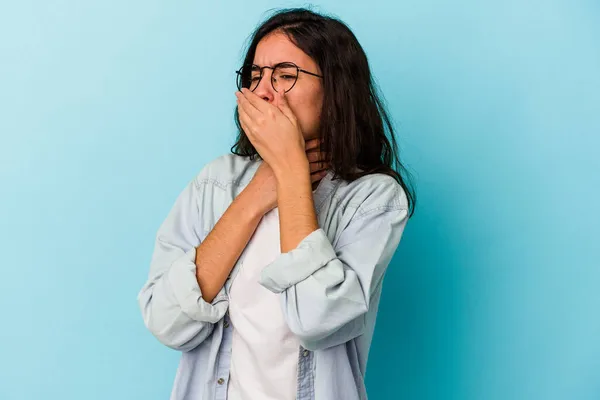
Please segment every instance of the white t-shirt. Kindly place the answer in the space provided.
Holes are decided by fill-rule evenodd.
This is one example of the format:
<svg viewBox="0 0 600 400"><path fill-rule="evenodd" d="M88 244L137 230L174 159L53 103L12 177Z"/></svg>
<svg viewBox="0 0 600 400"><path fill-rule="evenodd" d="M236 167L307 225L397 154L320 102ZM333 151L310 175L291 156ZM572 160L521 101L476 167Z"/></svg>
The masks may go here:
<svg viewBox="0 0 600 400"><path fill-rule="evenodd" d="M258 283L262 268L275 259L280 253L279 208L275 208L265 214L247 245L245 250L246 254L238 272L235 277L229 292L229 314L232 327L232 355L228 388L228 400L292 400L296 398L297 386L297 367L300 342L289 329L283 317L278 294L271 292Z"/></svg>

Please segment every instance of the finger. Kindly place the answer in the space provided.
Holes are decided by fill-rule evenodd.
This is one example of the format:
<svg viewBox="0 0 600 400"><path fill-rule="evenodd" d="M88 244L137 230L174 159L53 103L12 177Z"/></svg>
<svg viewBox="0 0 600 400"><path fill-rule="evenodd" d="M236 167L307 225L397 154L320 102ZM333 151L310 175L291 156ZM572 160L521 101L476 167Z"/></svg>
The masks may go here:
<svg viewBox="0 0 600 400"><path fill-rule="evenodd" d="M314 149L318 148L321 143L321 139L319 138L316 138L306 141L305 145L305 149L307 150Z"/></svg>
<svg viewBox="0 0 600 400"><path fill-rule="evenodd" d="M329 153L320 151L311 151L306 153L307 157L310 162L329 160Z"/></svg>
<svg viewBox="0 0 600 400"><path fill-rule="evenodd" d="M313 162L309 164L309 167L311 172L315 172L327 169L329 169L329 168L331 164L327 162L323 162L319 161L320 162Z"/></svg>
<svg viewBox="0 0 600 400"><path fill-rule="evenodd" d="M289 106L287 102L287 99L284 92L283 91L281 92L277 92L276 97L277 95L278 102L277 100L278 107L289 120L295 123L296 119L295 115Z"/></svg>
<svg viewBox="0 0 600 400"><path fill-rule="evenodd" d="M251 141L252 142L254 138L254 135L252 129L252 122L250 118L246 112L240 107L238 107L238 112L240 123L244 131L248 137Z"/></svg>
<svg viewBox="0 0 600 400"><path fill-rule="evenodd" d="M242 93L238 92L235 93L237 100L238 108L242 108L249 117L257 121L263 116L263 113L254 107Z"/></svg>
<svg viewBox="0 0 600 400"><path fill-rule="evenodd" d="M320 171L324 171L328 169L330 165L329 163L317 162L313 163L312 162L309 166L311 173L319 172Z"/></svg>
<svg viewBox="0 0 600 400"><path fill-rule="evenodd" d="M329 168L331 164L330 161L326 160L318 159L319 160L310 161L309 159L309 166L312 172L313 172Z"/></svg>
<svg viewBox="0 0 600 400"><path fill-rule="evenodd" d="M242 88L240 94L246 101L248 105L252 105L254 108L262 113L268 112L269 107L273 107L270 104L261 98L253 92L246 88Z"/></svg>
<svg viewBox="0 0 600 400"><path fill-rule="evenodd" d="M240 125L242 129L246 135L249 135L249 129L248 127L242 119L240 116Z"/></svg>

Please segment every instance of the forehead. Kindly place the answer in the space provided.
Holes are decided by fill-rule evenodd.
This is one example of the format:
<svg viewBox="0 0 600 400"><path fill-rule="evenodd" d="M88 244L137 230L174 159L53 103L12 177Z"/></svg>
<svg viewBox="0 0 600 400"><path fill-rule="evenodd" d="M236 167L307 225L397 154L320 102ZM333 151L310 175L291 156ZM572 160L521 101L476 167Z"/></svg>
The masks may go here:
<svg viewBox="0 0 600 400"><path fill-rule="evenodd" d="M272 66L281 62L292 62L303 68L315 67L316 65L313 60L293 43L290 40L286 34L279 32L274 32L261 39L257 46L254 57L253 64L261 66Z"/></svg>

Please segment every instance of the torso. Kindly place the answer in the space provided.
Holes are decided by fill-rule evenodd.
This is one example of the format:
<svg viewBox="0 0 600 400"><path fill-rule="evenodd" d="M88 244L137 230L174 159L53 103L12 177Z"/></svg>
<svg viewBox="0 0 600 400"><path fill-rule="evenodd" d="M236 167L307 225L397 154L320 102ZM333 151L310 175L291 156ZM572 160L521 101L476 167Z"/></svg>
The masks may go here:
<svg viewBox="0 0 600 400"><path fill-rule="evenodd" d="M296 395L298 354L300 344L287 326L282 313L278 295L261 286L258 281L262 267L274 260L280 253L279 215L277 207L264 215L254 234L246 247L244 260L231 286L229 301L230 320L233 328L231 365L228 392L228 399L235 400L251 399L262 400L294 400Z"/></svg>

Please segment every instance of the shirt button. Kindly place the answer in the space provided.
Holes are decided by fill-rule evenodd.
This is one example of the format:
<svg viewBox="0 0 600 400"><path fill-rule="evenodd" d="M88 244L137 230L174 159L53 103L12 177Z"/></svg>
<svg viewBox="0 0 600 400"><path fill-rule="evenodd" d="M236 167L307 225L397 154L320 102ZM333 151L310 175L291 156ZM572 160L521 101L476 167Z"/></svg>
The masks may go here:
<svg viewBox="0 0 600 400"><path fill-rule="evenodd" d="M309 355L309 351L308 350L304 350L303 355L305 357Z"/></svg>
<svg viewBox="0 0 600 400"><path fill-rule="evenodd" d="M217 382L220 386L221 385L224 383L224 379L223 378L219 378Z"/></svg>

